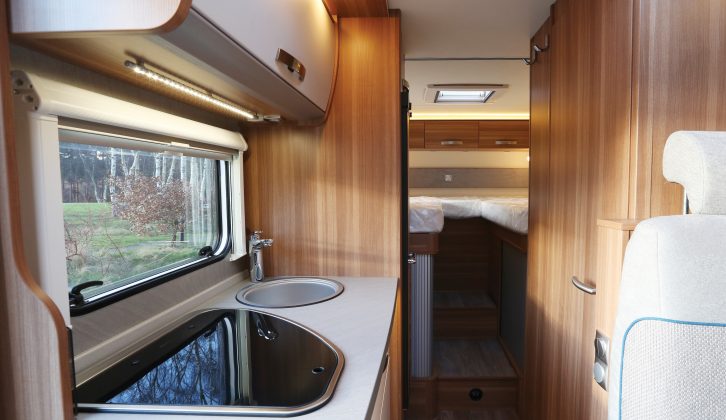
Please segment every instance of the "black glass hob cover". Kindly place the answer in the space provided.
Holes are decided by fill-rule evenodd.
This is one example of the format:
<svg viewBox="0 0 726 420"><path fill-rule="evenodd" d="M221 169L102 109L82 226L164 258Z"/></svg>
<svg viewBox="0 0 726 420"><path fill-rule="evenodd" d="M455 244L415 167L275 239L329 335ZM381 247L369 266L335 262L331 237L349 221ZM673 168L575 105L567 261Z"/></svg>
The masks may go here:
<svg viewBox="0 0 726 420"><path fill-rule="evenodd" d="M115 406L133 406L241 407L273 408L300 407L323 403L330 395L342 367L342 356L328 343L312 332L283 319L249 310L210 310L196 315L142 349L132 354L76 388L75 399L82 411L111 409Z"/></svg>

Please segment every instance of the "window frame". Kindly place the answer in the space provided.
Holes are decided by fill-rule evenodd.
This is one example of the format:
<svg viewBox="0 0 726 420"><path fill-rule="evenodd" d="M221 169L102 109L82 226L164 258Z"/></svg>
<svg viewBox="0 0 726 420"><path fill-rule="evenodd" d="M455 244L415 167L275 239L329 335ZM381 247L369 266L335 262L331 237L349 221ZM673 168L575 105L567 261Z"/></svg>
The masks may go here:
<svg viewBox="0 0 726 420"><path fill-rule="evenodd" d="M216 160L217 168L217 195L219 199L217 204L218 218L217 222L219 233L218 242L213 254L206 258L191 262L132 282L107 291L97 296L92 297L80 305L69 305L71 318L86 314L152 288L183 276L222 260L229 254L232 248L231 197L231 162L227 161Z"/></svg>
<svg viewBox="0 0 726 420"><path fill-rule="evenodd" d="M184 147L208 149L212 152L231 152L231 160L211 158L226 161L227 175L227 246L203 261L210 265L225 258L234 262L247 254L245 232L243 154L248 147L243 135L237 130L230 130L207 124L79 87L60 80L17 69L11 71L13 90L13 119L17 140L16 156L21 194L19 203L23 216L20 221L23 234L22 249L30 275L60 313L67 327L72 327L65 255L59 148L59 127L69 120L106 127L124 137L124 130L141 132L168 144L168 139L181 139ZM73 310L73 315L90 312L122 298L105 299L103 306L98 303ZM148 285L148 281L129 288L135 294L159 284ZM178 271L176 278L201 267L198 265ZM123 298L133 294L129 292Z"/></svg>

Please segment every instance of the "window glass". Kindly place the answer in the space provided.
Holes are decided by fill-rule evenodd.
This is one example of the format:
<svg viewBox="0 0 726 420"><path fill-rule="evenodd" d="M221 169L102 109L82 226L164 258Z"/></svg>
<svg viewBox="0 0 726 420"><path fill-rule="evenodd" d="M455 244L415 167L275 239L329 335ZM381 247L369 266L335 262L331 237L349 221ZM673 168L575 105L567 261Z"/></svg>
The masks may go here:
<svg viewBox="0 0 726 420"><path fill-rule="evenodd" d="M86 289L82 292L85 299L93 298L124 286L137 283L209 257L220 245L220 213L222 209L219 196L220 162L212 159L121 147L104 146L104 135L93 134L94 144L82 144L69 142L75 132L63 129L60 132L60 156L67 273L69 289L82 283L99 280L103 282L102 286Z"/></svg>

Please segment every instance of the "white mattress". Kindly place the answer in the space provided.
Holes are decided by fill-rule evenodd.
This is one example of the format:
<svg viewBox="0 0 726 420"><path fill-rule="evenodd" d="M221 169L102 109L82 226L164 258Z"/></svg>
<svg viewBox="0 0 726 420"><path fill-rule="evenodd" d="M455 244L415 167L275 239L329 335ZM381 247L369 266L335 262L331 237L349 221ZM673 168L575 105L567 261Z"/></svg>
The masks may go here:
<svg viewBox="0 0 726 420"><path fill-rule="evenodd" d="M422 233L441 232L444 224L444 212L440 200L432 197L411 197L409 200L409 233Z"/></svg>
<svg viewBox="0 0 726 420"><path fill-rule="evenodd" d="M439 232L443 229L444 217L459 219L481 217L520 234L528 234L528 197L491 197L410 197L409 202L409 228L411 233L434 232Z"/></svg>

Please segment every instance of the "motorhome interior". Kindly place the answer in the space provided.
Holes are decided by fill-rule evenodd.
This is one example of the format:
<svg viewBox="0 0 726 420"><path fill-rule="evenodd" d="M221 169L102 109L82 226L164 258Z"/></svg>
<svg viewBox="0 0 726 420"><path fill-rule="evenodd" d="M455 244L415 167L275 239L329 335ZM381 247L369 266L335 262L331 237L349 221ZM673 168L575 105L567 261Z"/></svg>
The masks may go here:
<svg viewBox="0 0 726 420"><path fill-rule="evenodd" d="M0 418L11 420L149 420L279 418L342 420L509 420L726 419L726 264L726 193L726 3L722 0L122 0L92 1L0 0L0 263L3 279L0 289Z"/></svg>

